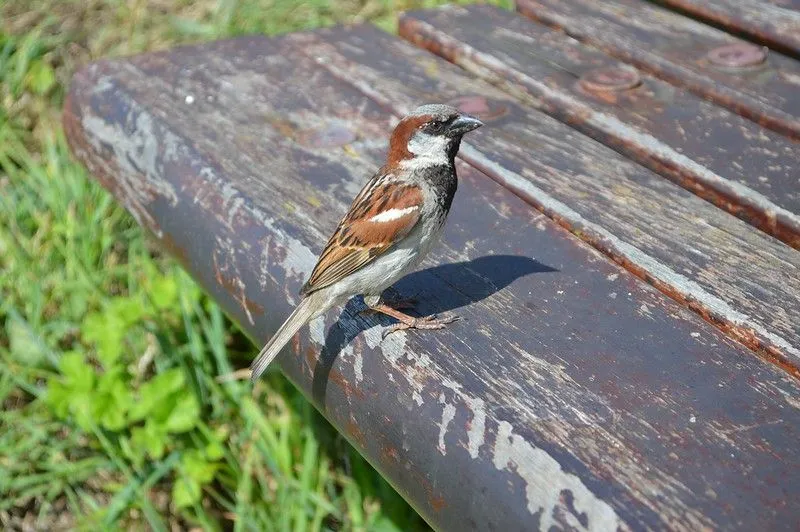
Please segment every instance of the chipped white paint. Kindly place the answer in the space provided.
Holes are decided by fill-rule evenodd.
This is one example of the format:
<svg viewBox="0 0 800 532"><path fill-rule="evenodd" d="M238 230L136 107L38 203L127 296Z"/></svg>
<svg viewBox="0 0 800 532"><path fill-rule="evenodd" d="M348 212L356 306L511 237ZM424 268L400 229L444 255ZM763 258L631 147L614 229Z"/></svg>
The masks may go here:
<svg viewBox="0 0 800 532"><path fill-rule="evenodd" d="M449 425L455 416L456 410L455 406L447 402L445 397L442 393L439 398L439 402L443 405L442 418L439 425L438 448L442 455L446 455L446 450L445 437Z"/></svg>
<svg viewBox="0 0 800 532"><path fill-rule="evenodd" d="M300 279L307 279L317 261L316 255L304 244L299 240L290 236L276 227L276 223L274 219L266 216L257 209L253 209L253 213L272 238L276 240L278 245L285 250L285 257L279 262L279 266L284 269L287 275L293 275ZM269 246L264 246L260 263L260 277L259 281L263 290L267 285L267 281L271 276L269 272Z"/></svg>
<svg viewBox="0 0 800 532"><path fill-rule="evenodd" d="M361 383L363 380L363 356L361 350L354 350L354 359L353 364L355 379L357 383Z"/></svg>
<svg viewBox="0 0 800 532"><path fill-rule="evenodd" d="M309 335L312 341L321 346L325 346L325 337L326 333L325 320L325 316L323 315L310 320L308 324L309 331Z"/></svg>
<svg viewBox="0 0 800 532"><path fill-rule="evenodd" d="M561 527L552 517L555 510L563 507L560 501L562 491L569 491L574 498L574 507L578 513L585 513L588 518L588 526L584 527L575 519L572 525L586 530L597 531L615 530L623 524L612 507L589 490L577 476L564 471L559 463L545 451L534 446L519 435L514 434L512 424L500 420L494 447L493 460L495 468L513 472L520 476L526 484L527 509L532 515L542 510L539 526L540 530L549 530L551 526ZM572 514L565 512L568 517Z"/></svg>
<svg viewBox="0 0 800 532"><path fill-rule="evenodd" d="M464 401L467 406L472 412L472 418L470 422L467 431L468 444L467 449L470 455L470 457L474 459L478 457L480 448L484 443L485 439L485 427L486 417L485 402L481 399L475 398L463 397Z"/></svg>
<svg viewBox="0 0 800 532"><path fill-rule="evenodd" d="M116 196L121 199L137 221L152 231L160 238L164 235L145 207L158 196L165 199L173 206L177 204L178 196L172 184L163 178L162 163L177 158L181 149L179 139L168 130L156 131L157 127L151 116L124 93L119 92L113 97L124 99L129 111L122 123L133 124L129 132L121 123L110 123L90 113L83 114L81 124L86 134L86 139L97 154L110 147L114 153L112 159L116 165L112 167L101 157L92 157L93 163L104 166L104 173L114 177L114 184L122 189ZM102 77L95 82L94 95L116 90L113 82L109 77Z"/></svg>
<svg viewBox="0 0 800 532"><path fill-rule="evenodd" d="M404 331L398 331L393 333L385 338L382 337L384 327L376 326L368 329L363 333L367 346L371 349L375 349L380 345L383 356L393 364L396 364L405 353L406 349L407 333Z"/></svg>

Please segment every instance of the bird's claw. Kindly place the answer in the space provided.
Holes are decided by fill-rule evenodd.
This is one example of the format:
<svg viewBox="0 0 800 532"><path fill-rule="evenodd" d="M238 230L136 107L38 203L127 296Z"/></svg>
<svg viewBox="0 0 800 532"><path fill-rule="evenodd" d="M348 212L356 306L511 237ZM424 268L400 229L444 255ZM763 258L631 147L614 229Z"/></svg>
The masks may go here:
<svg viewBox="0 0 800 532"><path fill-rule="evenodd" d="M384 330L381 337L384 339L391 334L397 331L412 329L423 329L427 330L442 329L448 324L452 323L461 319L459 315L452 315L441 317L436 317L435 315L425 316L426 317L415 318L407 322L400 322L393 325Z"/></svg>

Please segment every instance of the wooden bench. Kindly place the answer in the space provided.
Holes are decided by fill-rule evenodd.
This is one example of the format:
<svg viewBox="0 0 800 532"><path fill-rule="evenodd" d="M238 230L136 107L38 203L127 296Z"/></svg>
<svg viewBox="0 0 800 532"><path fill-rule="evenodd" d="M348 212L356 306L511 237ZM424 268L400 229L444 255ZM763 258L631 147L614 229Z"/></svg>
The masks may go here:
<svg viewBox="0 0 800 532"><path fill-rule="evenodd" d="M390 320L361 313L357 299L306 326L278 360L284 372L434 527L441 529L679 529L772 530L796 528L800 516L800 63L793 34L784 23L778 33L730 26L760 43L786 42L765 55L729 34L651 4L630 0L519 0L520 15L479 5L410 13L400 20L401 39L368 26L339 27L271 38L249 37L92 64L74 78L63 118L73 152L259 344L269 337L292 308L324 242L358 190L383 159L387 134L398 117L423 102L451 102L487 123L461 147L459 188L442 244L423 265L395 287L402 295L419 299L419 313L455 311L465 319L442 331L401 332L380 338ZM752 65L728 65L742 52Z"/></svg>

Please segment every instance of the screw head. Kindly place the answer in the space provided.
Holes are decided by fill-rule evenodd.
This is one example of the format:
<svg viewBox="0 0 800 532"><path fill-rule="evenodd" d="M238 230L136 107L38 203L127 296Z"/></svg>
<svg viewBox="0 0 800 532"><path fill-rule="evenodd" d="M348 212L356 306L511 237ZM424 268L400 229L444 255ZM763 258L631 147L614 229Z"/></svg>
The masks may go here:
<svg viewBox="0 0 800 532"><path fill-rule="evenodd" d="M767 56L766 49L758 46L747 43L734 43L713 49L706 54L707 59L714 65L722 67L733 68L742 68L754 66L764 62Z"/></svg>
<svg viewBox="0 0 800 532"><path fill-rule="evenodd" d="M641 84L641 78L637 71L631 68L612 66L614 67L602 67L591 70L583 74L580 78L578 83L583 89L595 92L615 92L633 89Z"/></svg>
<svg viewBox="0 0 800 532"><path fill-rule="evenodd" d="M508 105L483 96L476 95L462 96L451 100L447 103L462 112L476 117L485 122L492 121L508 114L509 110Z"/></svg>
<svg viewBox="0 0 800 532"><path fill-rule="evenodd" d="M351 130L340 125L330 124L322 127L303 131L298 135L298 141L302 144L310 147L319 148L331 148L345 145L356 139L356 135Z"/></svg>

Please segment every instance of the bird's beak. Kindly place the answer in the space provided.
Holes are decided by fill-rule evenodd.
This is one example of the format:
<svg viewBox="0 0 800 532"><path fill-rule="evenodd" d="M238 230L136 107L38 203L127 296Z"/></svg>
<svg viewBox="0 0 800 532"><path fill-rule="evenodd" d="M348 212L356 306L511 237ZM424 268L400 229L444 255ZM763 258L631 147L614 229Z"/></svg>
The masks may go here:
<svg viewBox="0 0 800 532"><path fill-rule="evenodd" d="M476 118L468 115L460 115L449 125L448 131L451 136L458 136L474 130L482 126L483 122Z"/></svg>

